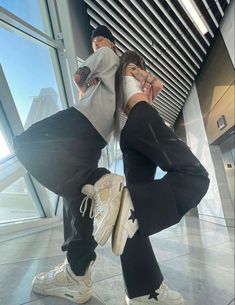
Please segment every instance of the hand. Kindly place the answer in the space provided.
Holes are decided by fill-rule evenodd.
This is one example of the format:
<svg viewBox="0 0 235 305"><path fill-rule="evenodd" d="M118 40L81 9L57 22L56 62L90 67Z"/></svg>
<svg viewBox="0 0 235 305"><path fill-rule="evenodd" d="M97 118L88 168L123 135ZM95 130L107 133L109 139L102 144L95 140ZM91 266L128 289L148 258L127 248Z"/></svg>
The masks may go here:
<svg viewBox="0 0 235 305"><path fill-rule="evenodd" d="M83 96L86 92L88 88L92 86L97 85L100 80L97 76L96 78L90 80L81 85L82 84L78 85L78 84L75 80L75 82L79 90L80 96Z"/></svg>
<svg viewBox="0 0 235 305"><path fill-rule="evenodd" d="M157 80L154 76L147 72L146 71L145 78L145 79L140 82L141 84L141 86L148 99L148 101L149 101L151 105L156 96L155 84L157 81Z"/></svg>
<svg viewBox="0 0 235 305"><path fill-rule="evenodd" d="M152 104L154 100L157 96L162 90L163 88L163 84L160 80L155 78L155 80L151 83L145 83L143 90L147 97L150 104Z"/></svg>

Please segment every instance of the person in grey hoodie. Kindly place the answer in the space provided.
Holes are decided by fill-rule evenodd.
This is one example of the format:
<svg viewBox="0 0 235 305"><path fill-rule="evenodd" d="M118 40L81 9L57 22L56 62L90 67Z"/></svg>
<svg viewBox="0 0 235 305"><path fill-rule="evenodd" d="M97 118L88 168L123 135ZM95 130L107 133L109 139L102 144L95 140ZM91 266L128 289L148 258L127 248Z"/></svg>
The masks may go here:
<svg viewBox="0 0 235 305"><path fill-rule="evenodd" d="M107 27L101 25L94 30L92 36L92 45L94 52L79 68L74 75L74 81L81 93L81 98L74 106L59 112L41 121L34 124L14 139L15 154L31 175L51 191L63 197L64 203L63 219L64 229L64 242L61 249L67 252L67 258L63 263L51 271L37 275L34 279L32 288L34 292L46 295L58 296L79 303L83 303L90 299L92 294L91 265L96 258L95 249L97 244L104 245L109 237L116 219L120 204L124 181L124 177L112 174L105 168L99 168L98 164L101 154L101 150L107 145L114 129L115 97L115 73L119 64L119 58L116 53L114 37ZM97 229L93 234L93 217L96 221Z"/></svg>

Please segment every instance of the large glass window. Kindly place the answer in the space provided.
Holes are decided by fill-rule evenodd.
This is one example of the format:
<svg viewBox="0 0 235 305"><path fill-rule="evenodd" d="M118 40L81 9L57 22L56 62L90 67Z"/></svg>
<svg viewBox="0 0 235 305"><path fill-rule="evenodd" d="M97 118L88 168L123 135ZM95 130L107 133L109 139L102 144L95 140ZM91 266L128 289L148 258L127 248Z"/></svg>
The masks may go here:
<svg viewBox="0 0 235 305"><path fill-rule="evenodd" d="M39 213L34 204L34 202L30 194L27 189L27 186L23 177L22 177L6 188L0 193L0 211L1 209L0 218L0 223L23 220L24 219L30 219L40 217Z"/></svg>
<svg viewBox="0 0 235 305"><path fill-rule="evenodd" d="M0 6L9 11L18 17L22 19L36 28L45 33L49 35L51 35L51 28L49 20L48 13L45 0L0 0Z"/></svg>
<svg viewBox="0 0 235 305"><path fill-rule="evenodd" d="M46 189L51 205L52 206L52 210L54 214L55 215L57 203L58 201L58 195L52 192L48 189Z"/></svg>
<svg viewBox="0 0 235 305"><path fill-rule="evenodd" d="M6 158L7 157L11 155L11 152L6 140L2 132L1 127L1 123L0 126L0 149L1 147L0 152L0 163L1 161L1 160Z"/></svg>
<svg viewBox="0 0 235 305"><path fill-rule="evenodd" d="M43 217L43 210L46 216L52 217L51 209L48 205L50 201L54 213L57 207L58 196L41 186L27 174L25 170L15 156L12 146L12 137L22 131L22 124L25 130L32 124L49 116L67 107L66 97L65 93L67 72L63 81L62 74L65 60L62 55L63 42L59 43L53 39L51 24L46 0L0 0L0 10L4 18L0 20L0 61L2 78L0 96L0 175L0 223L5 223ZM53 22L59 32L59 24L56 16L53 12Z"/></svg>
<svg viewBox="0 0 235 305"><path fill-rule="evenodd" d="M0 28L0 61L12 95L23 125L26 128L37 121L53 114L66 106L64 100L63 91L59 90L59 87L62 88L56 55L56 51L52 48L41 43L32 38L28 38L13 31L10 31L4 28Z"/></svg>

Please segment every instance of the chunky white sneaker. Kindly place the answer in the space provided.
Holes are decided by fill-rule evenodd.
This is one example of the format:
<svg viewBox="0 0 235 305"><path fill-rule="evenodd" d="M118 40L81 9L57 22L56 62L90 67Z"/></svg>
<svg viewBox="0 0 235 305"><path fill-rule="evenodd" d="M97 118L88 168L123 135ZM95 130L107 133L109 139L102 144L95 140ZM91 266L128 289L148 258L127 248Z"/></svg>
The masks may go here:
<svg viewBox="0 0 235 305"><path fill-rule="evenodd" d="M171 290L163 283L158 290L155 291L152 295L140 297L132 299L129 299L126 295L126 305L185 305L184 301L183 296L179 293L175 291Z"/></svg>
<svg viewBox="0 0 235 305"><path fill-rule="evenodd" d="M124 177L114 174L107 174L98 180L94 185L85 185L82 189L83 194L87 195L81 204L80 211L84 216L87 208L87 203L89 198L93 199L92 200L92 206L90 212L90 218L95 217L97 228L94 234L94 237L98 244L102 246L105 244L110 236L117 218L118 213L121 202L122 192L124 185Z"/></svg>
<svg viewBox="0 0 235 305"><path fill-rule="evenodd" d="M74 274L66 260L65 262L47 273L42 273L35 276L32 283L32 288L33 292L38 293L43 295L47 295L59 297L66 299L78 304L82 304L86 302L91 298L92 294L92 286L91 273L90 266L87 270L84 276L77 276Z"/></svg>
<svg viewBox="0 0 235 305"><path fill-rule="evenodd" d="M112 250L115 255L121 255L123 252L126 242L128 238L132 238L138 229L139 228L137 219L135 218L134 213L134 209L132 201L129 192L127 188L124 188L122 198L121 205L115 226L112 235Z"/></svg>

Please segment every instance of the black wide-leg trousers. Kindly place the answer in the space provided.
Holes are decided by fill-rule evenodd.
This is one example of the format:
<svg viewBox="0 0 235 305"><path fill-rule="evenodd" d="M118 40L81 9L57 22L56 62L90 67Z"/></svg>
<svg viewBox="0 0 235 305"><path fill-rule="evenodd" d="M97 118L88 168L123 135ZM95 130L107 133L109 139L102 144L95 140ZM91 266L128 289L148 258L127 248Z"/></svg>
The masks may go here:
<svg viewBox="0 0 235 305"><path fill-rule="evenodd" d="M167 127L155 109L145 102L140 102L132 108L127 121L121 133L120 144L123 155L124 168L127 184L134 206L140 229L132 239L128 239L123 253L121 257L121 261L126 289L127 293L130 298L146 295L150 295L161 285L163 278L148 237L150 235L158 232L179 222L184 215L192 208L197 206L207 191L209 184L208 173L184 142L177 138L173 131ZM158 166L167 173L162 179L154 180L155 173Z"/></svg>
<svg viewBox="0 0 235 305"><path fill-rule="evenodd" d="M101 155L101 151L107 144L89 121L78 111L74 107L61 111L52 116L34 124L13 140L16 155L24 166L32 176L48 189L64 198L63 220L64 226L64 243L61 250L67 251L67 257L73 271L78 275L83 275L90 262L95 259L95 249L97 245L93 237L93 220L89 216L89 206L87 213L82 217L80 210L80 206L84 196L81 192L81 188L86 184L93 184L104 175L110 172L104 168L98 168L98 162Z"/></svg>

